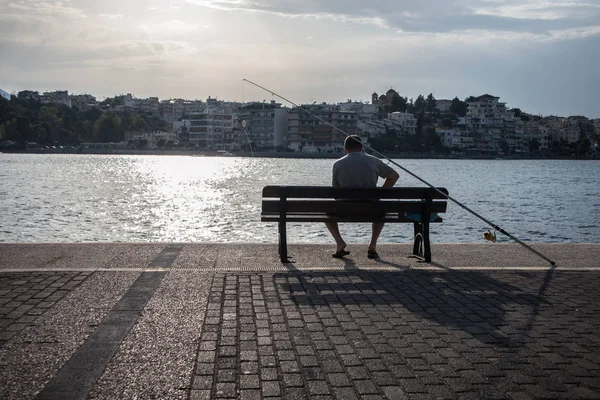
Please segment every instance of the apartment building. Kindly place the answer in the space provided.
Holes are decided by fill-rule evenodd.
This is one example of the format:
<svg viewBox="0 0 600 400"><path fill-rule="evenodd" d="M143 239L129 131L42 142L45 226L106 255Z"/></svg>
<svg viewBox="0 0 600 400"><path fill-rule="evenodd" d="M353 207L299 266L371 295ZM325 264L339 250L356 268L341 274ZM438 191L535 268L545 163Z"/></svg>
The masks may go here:
<svg viewBox="0 0 600 400"><path fill-rule="evenodd" d="M254 150L274 150L279 144L281 147L281 139L276 141L276 137L281 137L285 135L285 131L282 131L285 127L280 124L276 124L276 118L282 118L282 113L276 113L276 109L281 109L281 103L276 103L274 100L269 103L261 102L252 102L245 104L238 109L237 114L237 128L245 130L244 134L251 143ZM276 128L280 128L278 133Z"/></svg>
<svg viewBox="0 0 600 400"><path fill-rule="evenodd" d="M466 132L462 130L458 129L436 129L436 133L440 138L443 145L449 148L461 151L465 151L470 150L474 148L474 138L465 133Z"/></svg>
<svg viewBox="0 0 600 400"><path fill-rule="evenodd" d="M376 119L379 112L379 106L376 104L372 104L359 102L348 100L347 102L338 104L339 110L342 111L353 112L357 114L358 119L363 121Z"/></svg>
<svg viewBox="0 0 600 400"><path fill-rule="evenodd" d="M11 97L10 93L7 92L1 89L0 90L0 97L2 97L6 99L6 100L10 100L11 98Z"/></svg>
<svg viewBox="0 0 600 400"><path fill-rule="evenodd" d="M531 141L536 141L538 144L538 151L544 151L548 150L551 144L550 129L547 124L540 120L536 120L525 121L524 128L524 140L528 146Z"/></svg>
<svg viewBox="0 0 600 400"><path fill-rule="evenodd" d="M98 106L97 99L93 95L87 94L79 94L75 95L69 95L72 107L76 107L80 111L86 111Z"/></svg>
<svg viewBox="0 0 600 400"><path fill-rule="evenodd" d="M68 91L64 90L65 91L61 91L45 92L39 96L39 100L40 100L42 104L49 104L64 105L68 107L72 106L71 100L69 96Z"/></svg>
<svg viewBox="0 0 600 400"><path fill-rule="evenodd" d="M134 109L149 116L159 116L159 109L160 103L158 97L148 97L150 98L138 99L134 99Z"/></svg>
<svg viewBox="0 0 600 400"><path fill-rule="evenodd" d="M288 148L296 152L313 153L343 153L343 142L347 134L349 135L358 133L357 124L358 118L356 113L349 111L343 111L336 105L321 103L323 104L302 105L302 108L310 112L312 116L298 108L291 109L288 114ZM331 125L332 125L339 129L334 129Z"/></svg>
<svg viewBox="0 0 600 400"><path fill-rule="evenodd" d="M465 128L466 136L472 136L475 148L481 151L492 152L521 153L528 150L524 139L524 123L520 118L516 118L513 112L507 109L505 103L499 101L499 97L493 96L488 94L484 94L467 101L468 108L466 117L464 120L466 123Z"/></svg>
<svg viewBox="0 0 600 400"><path fill-rule="evenodd" d="M40 99L40 95L38 91L25 90L23 91L18 92L17 97L18 99L23 100L30 100L39 101Z"/></svg>
<svg viewBox="0 0 600 400"><path fill-rule="evenodd" d="M436 99L436 107L440 113L445 113L449 112L453 101L448 99Z"/></svg>
<svg viewBox="0 0 600 400"><path fill-rule="evenodd" d="M417 120L414 115L406 112L393 112L388 115L388 119L392 121L394 125L398 127L404 134L410 135L414 135L416 132L416 128Z"/></svg>
<svg viewBox="0 0 600 400"><path fill-rule="evenodd" d="M207 105L201 112L192 114L185 119L180 120L173 123L174 132L184 135L189 145L197 147L215 150L225 149L232 149L233 131L235 119L235 114L218 106L211 106ZM231 141L226 144L226 140Z"/></svg>
<svg viewBox="0 0 600 400"><path fill-rule="evenodd" d="M381 120L357 120L357 133L363 140L367 140L379 137L386 134L388 131L387 125Z"/></svg>

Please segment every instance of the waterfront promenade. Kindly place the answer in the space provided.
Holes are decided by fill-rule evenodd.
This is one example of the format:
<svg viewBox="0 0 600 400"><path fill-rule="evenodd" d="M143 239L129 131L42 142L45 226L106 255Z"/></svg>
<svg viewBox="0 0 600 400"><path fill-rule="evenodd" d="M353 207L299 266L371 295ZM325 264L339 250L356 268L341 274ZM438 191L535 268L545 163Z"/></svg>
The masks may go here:
<svg viewBox="0 0 600 400"><path fill-rule="evenodd" d="M600 398L600 244L541 244L533 246L558 263L555 268L517 244L432 244L433 263L424 263L410 257L410 244L379 245L380 260L367 260L366 245L349 245L350 255L345 259L331 258L332 245L289 245L293 263L279 264L276 244L134 244L98 243L94 244L0 244L0 399L262 399L463 399Z"/></svg>

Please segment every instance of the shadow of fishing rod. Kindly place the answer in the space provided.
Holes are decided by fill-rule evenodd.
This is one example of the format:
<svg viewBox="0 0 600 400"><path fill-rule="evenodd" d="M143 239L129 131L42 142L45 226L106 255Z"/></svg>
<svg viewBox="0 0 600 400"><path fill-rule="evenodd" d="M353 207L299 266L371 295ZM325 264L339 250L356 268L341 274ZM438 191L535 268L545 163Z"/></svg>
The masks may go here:
<svg viewBox="0 0 600 400"><path fill-rule="evenodd" d="M555 266L555 262L509 233L497 225L493 223L465 205L450 196L415 174L378 151L374 149L366 144L362 145L378 156L387 160L394 165L444 196L465 210L500 232L546 261ZM289 103L305 113L331 127L338 132L346 136L350 136L350 135L334 125L307 110L290 100L258 84L247 79L243 79L243 82L247 82Z"/></svg>

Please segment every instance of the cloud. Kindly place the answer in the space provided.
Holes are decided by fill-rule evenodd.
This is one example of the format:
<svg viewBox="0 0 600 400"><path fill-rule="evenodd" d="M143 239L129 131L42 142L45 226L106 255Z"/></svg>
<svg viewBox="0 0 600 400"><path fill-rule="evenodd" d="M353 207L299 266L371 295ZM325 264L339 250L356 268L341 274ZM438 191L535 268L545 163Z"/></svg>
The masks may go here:
<svg viewBox="0 0 600 400"><path fill-rule="evenodd" d="M115 19L119 19L123 18L123 15L121 14L113 14L101 13L97 15L102 18Z"/></svg>
<svg viewBox="0 0 600 400"><path fill-rule="evenodd" d="M148 33L160 35L169 35L173 34L175 35L188 34L197 30L201 27L196 24L192 24L185 22L177 20L172 20L168 21L162 21L158 23L152 25L146 24L137 26Z"/></svg>
<svg viewBox="0 0 600 400"><path fill-rule="evenodd" d="M60 1L52 2L29 0L21 0L19 1L11 2L7 4L8 11L7 14L12 15L16 14L23 15L23 11L32 18L38 17L55 16L76 19L86 18L86 15L79 9L71 5L72 1Z"/></svg>
<svg viewBox="0 0 600 400"><path fill-rule="evenodd" d="M189 3L212 9L223 11L232 11L267 14L287 18L321 20L329 20L334 22L363 24L383 27L387 27L384 18L379 16L359 15L341 11L329 12L320 7L315 8L311 12L311 7L307 5L303 10L304 3L300 3L288 1L280 1L276 2L268 1L256 1L252 2L243 0L188 0Z"/></svg>
<svg viewBox="0 0 600 400"><path fill-rule="evenodd" d="M589 17L590 13L598 15L600 11L600 4L583 3L575 1L565 1L539 0L526 2L520 1L500 1L492 3L482 3L471 8L472 12L477 15L488 15L519 19L528 19L551 20L571 18L582 18Z"/></svg>
<svg viewBox="0 0 600 400"><path fill-rule="evenodd" d="M293 19L317 20L368 25L384 29L390 29L396 33L415 32L448 32L453 33L459 30L470 31L507 31L539 33L596 25L600 17L600 5L589 3L565 0L470 0L465 1L435 0L420 2L405 0L375 1L367 3L361 0L333 0L322 2L300 2L289 0L187 0L189 3L218 11L257 13Z"/></svg>

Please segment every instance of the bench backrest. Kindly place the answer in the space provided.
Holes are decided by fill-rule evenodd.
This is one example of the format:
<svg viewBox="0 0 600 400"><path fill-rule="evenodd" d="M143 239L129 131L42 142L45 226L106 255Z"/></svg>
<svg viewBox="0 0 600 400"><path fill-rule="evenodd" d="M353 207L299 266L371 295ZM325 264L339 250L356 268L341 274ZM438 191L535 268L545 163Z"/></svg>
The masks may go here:
<svg viewBox="0 0 600 400"><path fill-rule="evenodd" d="M444 188L437 188L439 192L433 188L409 187L377 188L338 188L323 186L267 186L263 188L262 214L295 213L346 213L383 212L390 213L394 212L411 213L442 213L446 211L448 191ZM342 199L351 201L335 201Z"/></svg>

